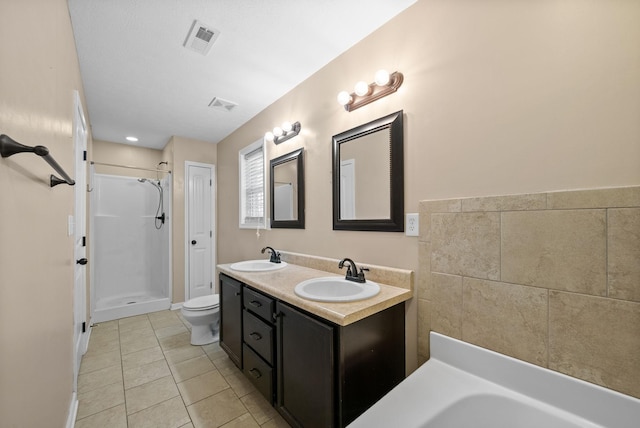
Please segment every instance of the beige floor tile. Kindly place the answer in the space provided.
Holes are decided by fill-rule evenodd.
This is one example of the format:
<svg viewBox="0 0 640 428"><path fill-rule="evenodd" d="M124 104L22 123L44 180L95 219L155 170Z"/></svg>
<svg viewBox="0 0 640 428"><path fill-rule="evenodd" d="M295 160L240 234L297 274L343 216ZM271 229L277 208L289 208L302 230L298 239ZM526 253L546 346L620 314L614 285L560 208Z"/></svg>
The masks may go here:
<svg viewBox="0 0 640 428"><path fill-rule="evenodd" d="M259 425L249 413L245 413L245 414L223 425L221 428L260 428Z"/></svg>
<svg viewBox="0 0 640 428"><path fill-rule="evenodd" d="M78 375L78 393L80 394L115 383L122 383L123 379L121 366L118 362L118 364L98 370Z"/></svg>
<svg viewBox="0 0 640 428"><path fill-rule="evenodd" d="M179 395L179 391L171 375L163 378L147 383L125 391L128 415L132 414Z"/></svg>
<svg viewBox="0 0 640 428"><path fill-rule="evenodd" d="M226 375L224 375L225 380L227 381L238 397L243 397L248 394L256 390L254 386L244 374L238 370L234 372Z"/></svg>
<svg viewBox="0 0 640 428"><path fill-rule="evenodd" d="M128 428L178 428L190 423L190 418L182 399L178 396L160 403L136 413L129 415L128 420Z"/></svg>
<svg viewBox="0 0 640 428"><path fill-rule="evenodd" d="M219 342L214 342L214 343L207 345L202 346L202 348L208 356L212 361L218 359L223 358L227 358L227 355L225 351L220 347Z"/></svg>
<svg viewBox="0 0 640 428"><path fill-rule="evenodd" d="M237 372L241 372L229 358L222 358L218 359L212 361L216 367L220 372L224 376Z"/></svg>
<svg viewBox="0 0 640 428"><path fill-rule="evenodd" d="M174 336L183 333L189 333L185 326L178 320L179 324L174 324L155 329L155 334L158 339Z"/></svg>
<svg viewBox="0 0 640 428"><path fill-rule="evenodd" d="M155 330L162 328L169 326L178 325L184 325L181 319L175 314L165 316L161 317L150 318L150 322Z"/></svg>
<svg viewBox="0 0 640 428"><path fill-rule="evenodd" d="M91 328L90 342L90 346L106 341L110 341L112 340L119 339L119 331L116 323L116 328L101 329L95 326Z"/></svg>
<svg viewBox="0 0 640 428"><path fill-rule="evenodd" d="M115 351L120 351L120 341L118 337L116 331L116 336L114 339L108 340L93 341L92 337L91 342L85 355L91 356L92 355L102 354L106 352Z"/></svg>
<svg viewBox="0 0 640 428"><path fill-rule="evenodd" d="M190 421L189 423L182 426L179 428L194 428L194 426Z"/></svg>
<svg viewBox="0 0 640 428"><path fill-rule="evenodd" d="M79 373L82 374L87 373L109 367L120 364L121 360L120 350L114 350L98 354L93 354L87 355L82 359L80 368Z"/></svg>
<svg viewBox="0 0 640 428"><path fill-rule="evenodd" d="M214 370L182 382L177 385L181 395L186 405L190 405L207 397L211 396L231 387L217 370Z"/></svg>
<svg viewBox="0 0 640 428"><path fill-rule="evenodd" d="M217 394L204 399L192 405L187 407L193 423L195 427L199 428L204 427L219 427L239 417L247 412L246 408L231 389L227 389Z"/></svg>
<svg viewBox="0 0 640 428"><path fill-rule="evenodd" d="M92 334L104 332L111 330L118 330L119 326L119 321L117 320L114 320L105 322L97 323L96 323L92 325Z"/></svg>
<svg viewBox="0 0 640 428"><path fill-rule="evenodd" d="M187 345L176 348L169 349L164 351L165 358L170 365L174 365L180 362L200 356L205 355L204 351L198 346Z"/></svg>
<svg viewBox="0 0 640 428"><path fill-rule="evenodd" d="M191 346L190 341L191 335L189 331L185 329L186 330L178 334L165 337L159 338L159 342L162 349L166 351L168 350L186 346Z"/></svg>
<svg viewBox="0 0 640 428"><path fill-rule="evenodd" d="M75 428L127 428L127 421L125 405L121 404L116 406L79 420L75 421Z"/></svg>
<svg viewBox="0 0 640 428"><path fill-rule="evenodd" d="M152 330L153 328L149 320L148 319L126 324L121 324L119 327L120 335L127 334L135 334L136 331L145 330Z"/></svg>
<svg viewBox="0 0 640 428"><path fill-rule="evenodd" d="M134 340L127 341L121 340L121 351L122 355L123 355L158 346L158 342L154 334L150 333L151 334Z"/></svg>
<svg viewBox="0 0 640 428"><path fill-rule="evenodd" d="M164 359L164 355L160 347L158 345L157 347L146 349L136 352L125 355L122 356L122 365L124 370L150 363L154 361L160 360Z"/></svg>
<svg viewBox="0 0 640 428"><path fill-rule="evenodd" d="M172 374L165 360L163 359L151 363L128 369L123 371L124 383L125 389L129 389L170 375Z"/></svg>
<svg viewBox="0 0 640 428"><path fill-rule="evenodd" d="M249 411L258 424L263 424L277 416L277 410L256 390L242 397L241 401Z"/></svg>
<svg viewBox="0 0 640 428"><path fill-rule="evenodd" d="M181 382L216 369L212 362L211 362L207 356L203 355L198 357L180 362L174 365L170 366L170 368L176 382Z"/></svg>
<svg viewBox="0 0 640 428"><path fill-rule="evenodd" d="M119 405L124 404L125 400L123 387L121 383L117 383L109 385L78 395L79 402L78 406L77 419L81 419Z"/></svg>

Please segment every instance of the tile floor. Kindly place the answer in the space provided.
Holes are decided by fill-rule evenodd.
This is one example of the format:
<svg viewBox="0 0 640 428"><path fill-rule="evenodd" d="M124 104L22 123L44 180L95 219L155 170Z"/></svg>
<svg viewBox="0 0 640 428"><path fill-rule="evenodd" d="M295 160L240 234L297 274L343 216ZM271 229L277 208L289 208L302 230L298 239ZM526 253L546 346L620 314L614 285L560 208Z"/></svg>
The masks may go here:
<svg viewBox="0 0 640 428"><path fill-rule="evenodd" d="M194 428L207 427L242 428L277 428L289 426L269 403L264 399L231 361L217 343L203 346L190 346L190 325L184 321L179 312L167 310L93 325L88 350L82 360L78 381L79 405L75 428L99 427L103 428L174 427Z"/></svg>

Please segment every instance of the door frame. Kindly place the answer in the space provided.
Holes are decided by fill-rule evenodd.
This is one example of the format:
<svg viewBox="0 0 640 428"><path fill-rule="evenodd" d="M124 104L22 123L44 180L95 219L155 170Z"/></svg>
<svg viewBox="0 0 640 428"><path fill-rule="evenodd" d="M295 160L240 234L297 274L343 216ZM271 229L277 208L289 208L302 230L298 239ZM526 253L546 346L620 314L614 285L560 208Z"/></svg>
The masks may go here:
<svg viewBox="0 0 640 428"><path fill-rule="evenodd" d="M216 218L216 205L217 185L215 165L213 164L190 161L185 161L184 164L184 288L184 301L189 300L190 293L189 250L190 249L189 240L189 167L192 166L207 168L211 169L211 178L212 182L211 187L211 229L212 233L211 242L211 278L215 288L215 271L217 262L217 241Z"/></svg>

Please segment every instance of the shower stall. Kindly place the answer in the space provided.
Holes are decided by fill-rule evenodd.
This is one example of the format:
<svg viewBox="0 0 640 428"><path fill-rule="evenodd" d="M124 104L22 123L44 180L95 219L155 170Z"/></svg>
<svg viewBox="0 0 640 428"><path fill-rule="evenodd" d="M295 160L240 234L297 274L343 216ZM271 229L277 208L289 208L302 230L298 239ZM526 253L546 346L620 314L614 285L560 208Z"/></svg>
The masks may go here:
<svg viewBox="0 0 640 428"><path fill-rule="evenodd" d="M167 309L171 307L171 233L170 228L171 186L170 173L163 171L166 175L160 179L130 177L95 173L92 167L91 176L90 226L91 230L91 309L93 322L102 322Z"/></svg>

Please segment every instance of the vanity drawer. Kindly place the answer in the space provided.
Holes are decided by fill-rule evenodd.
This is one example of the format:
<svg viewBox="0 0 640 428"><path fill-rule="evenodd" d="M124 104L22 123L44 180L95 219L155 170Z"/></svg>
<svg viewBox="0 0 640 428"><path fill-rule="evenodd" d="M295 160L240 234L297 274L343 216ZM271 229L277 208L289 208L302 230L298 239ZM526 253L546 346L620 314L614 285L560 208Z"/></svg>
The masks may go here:
<svg viewBox="0 0 640 428"><path fill-rule="evenodd" d="M274 349L273 345L274 341L274 328L246 310L244 310L243 317L243 336L244 342L248 345L271 365L273 365L274 357L273 359Z"/></svg>
<svg viewBox="0 0 640 428"><path fill-rule="evenodd" d="M243 344L243 371L245 375L262 395L267 399L269 403L273 404L274 391L273 370L264 360L249 347L245 344Z"/></svg>
<svg viewBox="0 0 640 428"><path fill-rule="evenodd" d="M268 322L272 322L272 315L274 311L275 303L274 299L271 298L245 286L243 293L243 303L245 308L262 318Z"/></svg>

